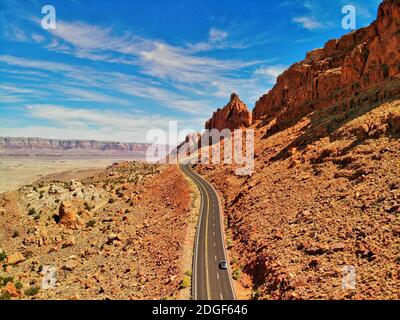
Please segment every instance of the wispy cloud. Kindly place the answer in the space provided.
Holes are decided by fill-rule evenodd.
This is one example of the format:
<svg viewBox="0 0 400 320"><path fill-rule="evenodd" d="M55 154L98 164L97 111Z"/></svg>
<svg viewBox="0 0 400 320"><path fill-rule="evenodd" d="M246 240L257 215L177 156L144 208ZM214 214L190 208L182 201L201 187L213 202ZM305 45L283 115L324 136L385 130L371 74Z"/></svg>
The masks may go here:
<svg viewBox="0 0 400 320"><path fill-rule="evenodd" d="M270 84L274 84L276 81L277 77L283 73L287 68L287 66L279 65L270 65L272 66L261 67L257 69L256 68L255 74L260 76L265 77Z"/></svg>
<svg viewBox="0 0 400 320"><path fill-rule="evenodd" d="M45 120L49 122L49 126L31 126L15 128L11 128L2 125L0 129L0 135L33 136L44 136L61 139L69 138L71 139L84 137L97 140L111 140L128 142L139 141L145 141L147 132L151 128L167 131L169 123L173 119L168 117L154 116L146 116L130 113L118 112L114 110L102 110L79 108L72 108L60 105L49 105L39 104L37 105L27 105L24 111L27 116L41 120ZM180 122L180 124L189 128L196 128L191 126L197 126L197 122L193 121Z"/></svg>
<svg viewBox="0 0 400 320"><path fill-rule="evenodd" d="M316 18L308 16L303 16L301 17L296 17L293 19L293 23L294 22L301 25L304 28L309 30L313 30L321 28L323 26Z"/></svg>

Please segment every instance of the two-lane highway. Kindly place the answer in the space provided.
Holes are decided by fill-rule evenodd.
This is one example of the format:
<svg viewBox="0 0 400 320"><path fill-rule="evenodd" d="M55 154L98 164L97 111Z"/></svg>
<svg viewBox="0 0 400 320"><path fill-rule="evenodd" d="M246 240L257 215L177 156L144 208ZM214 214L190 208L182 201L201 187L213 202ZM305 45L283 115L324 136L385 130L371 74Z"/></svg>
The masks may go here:
<svg viewBox="0 0 400 320"><path fill-rule="evenodd" d="M228 265L228 270L222 270L219 266L220 262L224 261L228 264L224 239L224 231L220 206L217 194L213 186L192 170L190 164L180 164L181 169L199 188L201 195L201 202L200 215L196 237L193 263L192 288L192 298L196 300L235 300L235 295Z"/></svg>

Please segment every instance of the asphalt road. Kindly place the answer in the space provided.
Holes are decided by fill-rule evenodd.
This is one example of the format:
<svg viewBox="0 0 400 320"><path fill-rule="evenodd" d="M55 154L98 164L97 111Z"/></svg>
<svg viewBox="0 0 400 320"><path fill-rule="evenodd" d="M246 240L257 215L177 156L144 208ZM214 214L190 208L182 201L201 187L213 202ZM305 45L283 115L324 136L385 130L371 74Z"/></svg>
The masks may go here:
<svg viewBox="0 0 400 320"><path fill-rule="evenodd" d="M200 215L196 238L193 262L192 289L192 298L195 300L235 300L235 295L231 278L230 269L226 270L220 270L219 263L226 260L228 264L224 240L223 222L217 193L210 183L205 180L191 169L191 165L187 164L181 164L180 167L183 172L192 179L199 189L201 194L201 202Z"/></svg>

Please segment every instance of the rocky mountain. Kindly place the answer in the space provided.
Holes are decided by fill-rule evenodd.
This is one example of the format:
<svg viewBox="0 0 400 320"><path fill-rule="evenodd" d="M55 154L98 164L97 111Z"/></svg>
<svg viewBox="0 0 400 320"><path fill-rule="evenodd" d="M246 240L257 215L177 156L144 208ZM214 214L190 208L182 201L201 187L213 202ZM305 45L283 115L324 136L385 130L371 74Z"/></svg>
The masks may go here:
<svg viewBox="0 0 400 320"><path fill-rule="evenodd" d="M248 109L246 105L242 102L237 94L233 93L228 104L224 107L222 109L218 109L208 121L206 122L205 127L207 130L216 129L221 130L227 128L232 130L236 129L250 126L251 122L251 113Z"/></svg>
<svg viewBox="0 0 400 320"><path fill-rule="evenodd" d="M400 77L400 31L400 8L399 1L390 0L384 2L380 5L377 20L369 26L350 33L338 39L328 41L323 49L317 49L309 52L304 60L293 65L278 77L276 85L256 103L252 115L254 121L263 120L264 124L276 117L272 133L296 121L313 110L318 110L333 104L337 101L342 101L344 109L354 107L358 102L361 93L367 93L369 89L384 89L384 84L389 81ZM362 97L363 102L367 101L372 103L386 96L390 96L397 92L398 88L385 88L386 92L371 91L368 97Z"/></svg>
<svg viewBox="0 0 400 320"><path fill-rule="evenodd" d="M129 156L141 158L145 156L149 144L139 143L105 142L90 140L59 140L36 138L13 138L9 137L1 138L0 136L0 155L13 156L106 156Z"/></svg>
<svg viewBox="0 0 400 320"><path fill-rule="evenodd" d="M272 299L400 299L399 245L400 223L400 67L400 0L386 0L380 5L377 20L368 27L353 32L337 40L328 41L324 48L311 51L302 62L294 64L277 79L277 84L257 102L253 111L251 127L255 129L255 167L252 177L235 176L236 165L196 165L196 170L210 181L220 193L224 209L227 242L238 298ZM219 129L236 127L237 123L218 122Z"/></svg>

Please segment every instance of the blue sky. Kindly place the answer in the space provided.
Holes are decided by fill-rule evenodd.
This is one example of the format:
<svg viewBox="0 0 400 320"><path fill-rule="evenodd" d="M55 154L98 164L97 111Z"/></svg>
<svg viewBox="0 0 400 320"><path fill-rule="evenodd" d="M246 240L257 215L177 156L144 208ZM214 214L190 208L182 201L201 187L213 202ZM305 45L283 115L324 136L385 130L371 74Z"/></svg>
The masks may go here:
<svg viewBox="0 0 400 320"><path fill-rule="evenodd" d="M255 0L249 1L229 0L158 0L146 1L124 0L105 1L86 0L22 1L0 0L0 136L30 136L50 138L70 138L143 142L149 129L167 129L169 121L177 120L180 129L201 129L213 110L226 104L231 92L237 92L251 110L258 98L272 87L278 74L293 63L303 59L307 51L323 46L327 40L339 37L349 31L341 28L342 7L350 3L357 8L357 29L374 21L380 0L294 0L280 1ZM55 30L45 30L41 28L42 6L50 4L56 8L57 26Z"/></svg>

